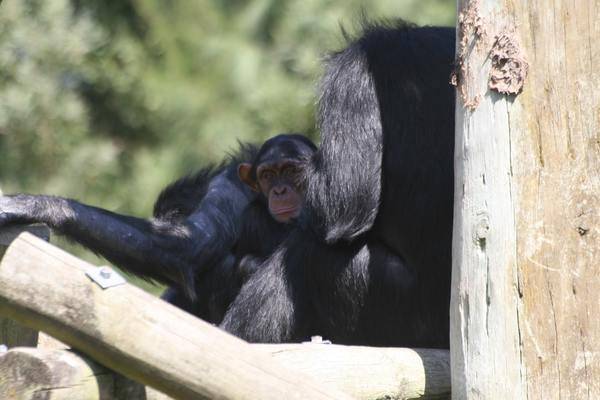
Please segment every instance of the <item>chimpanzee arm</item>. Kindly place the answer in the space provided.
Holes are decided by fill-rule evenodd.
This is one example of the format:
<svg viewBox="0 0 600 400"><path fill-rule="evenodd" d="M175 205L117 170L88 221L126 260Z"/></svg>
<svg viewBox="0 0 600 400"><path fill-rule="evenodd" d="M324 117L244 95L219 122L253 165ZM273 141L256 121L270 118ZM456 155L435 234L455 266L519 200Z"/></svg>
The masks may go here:
<svg viewBox="0 0 600 400"><path fill-rule="evenodd" d="M238 179L237 172L237 164L232 163L224 171L213 177L208 186L207 191L196 211L185 220L186 224L194 234L191 257L195 260L195 274L205 272L197 268L203 268L208 263L220 262L225 256L229 256L238 237L242 220L242 215L248 204L255 199L256 194Z"/></svg>
<svg viewBox="0 0 600 400"><path fill-rule="evenodd" d="M311 301L306 283L304 261L306 257L306 251L310 249L310 244L302 241L303 237L296 235L297 231L293 231L286 239L282 245L278 248L257 268L252 273L243 284L239 293L230 305L220 326L224 330L250 342L271 343L293 342L303 340L309 336L309 325L310 319L309 310Z"/></svg>
<svg viewBox="0 0 600 400"><path fill-rule="evenodd" d="M334 55L329 60L326 72L321 83L322 94L319 103L319 115L318 122L321 132L322 143L319 149L308 164L305 172L306 184L305 213L303 222L323 240L330 244L340 240L351 241L371 228L376 218L381 196L381 176L383 137L377 95L365 52L361 43L354 43L344 51Z"/></svg>
<svg viewBox="0 0 600 400"><path fill-rule="evenodd" d="M199 268L207 268L223 257L235 242L241 214L253 195L242 184L235 173L236 166L232 164L226 167L210 181L205 195L195 212L179 222L159 219L148 220L122 215L80 203L74 200L44 195L22 195L0 197L0 225L16 222L26 223L41 222L60 233L94 251L126 270L141 276L186 288L189 294L193 294L194 277L200 272Z"/></svg>
<svg viewBox="0 0 600 400"><path fill-rule="evenodd" d="M11 223L44 223L58 233L81 244L127 270L144 277L158 280L167 283L183 282L185 278L181 275L188 269L181 258L175 252L167 251L156 243L178 236L185 239L185 232L183 225L176 230L171 226L171 233L155 222L118 214L99 208L83 204L74 200L53 196L20 194L15 196L0 197L0 225Z"/></svg>
<svg viewBox="0 0 600 400"><path fill-rule="evenodd" d="M445 279L439 275L421 276L401 257L375 238L369 235L350 243L326 244L309 232L295 229L272 254L259 265L243 284L239 293L228 308L220 327L229 332L250 342L291 342L304 340L312 335L320 335L339 344L366 344L378 346L447 347L447 325L448 311L447 292L435 281ZM423 301L421 296L436 298L433 305ZM428 287L441 288L430 293L423 289Z"/></svg>

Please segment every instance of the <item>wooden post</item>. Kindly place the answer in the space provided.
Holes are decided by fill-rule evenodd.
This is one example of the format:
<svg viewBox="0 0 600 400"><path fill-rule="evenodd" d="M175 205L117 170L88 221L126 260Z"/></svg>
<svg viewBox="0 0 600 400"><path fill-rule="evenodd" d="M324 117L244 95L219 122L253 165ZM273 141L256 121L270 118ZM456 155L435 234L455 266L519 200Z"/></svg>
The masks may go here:
<svg viewBox="0 0 600 400"><path fill-rule="evenodd" d="M456 173L451 328L452 389L454 399L600 399L600 194L600 5L597 0L555 0L550 4L544 0L459 0L457 39L457 92L455 169Z"/></svg>
<svg viewBox="0 0 600 400"><path fill-rule="evenodd" d="M132 379L155 388L176 399L206 399L210 398L231 399L350 399L347 395L327 386L318 384L303 374L285 368L266 354L253 348L247 343L220 330L133 286L126 284L103 290L83 273L92 266L25 232L9 247L0 265L0 313L32 327L44 330L63 342L87 354L102 364Z"/></svg>
<svg viewBox="0 0 600 400"><path fill-rule="evenodd" d="M0 317L0 345L4 345L10 348L18 346L36 346L38 341L38 331L20 325L11 319ZM29 232L45 240L49 240L49 229L43 225L16 225L8 227L4 227L0 229L0 260L10 243L22 232Z"/></svg>

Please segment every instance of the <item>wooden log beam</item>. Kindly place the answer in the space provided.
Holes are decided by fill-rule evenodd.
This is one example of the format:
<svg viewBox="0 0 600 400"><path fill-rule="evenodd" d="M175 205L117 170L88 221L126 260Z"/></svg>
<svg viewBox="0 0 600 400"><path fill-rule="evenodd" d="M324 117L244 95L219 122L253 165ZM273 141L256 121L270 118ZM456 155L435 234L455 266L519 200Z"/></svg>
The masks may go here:
<svg viewBox="0 0 600 400"><path fill-rule="evenodd" d="M337 390L317 383L303 374L290 370L247 343L220 330L133 286L126 284L104 290L90 280L84 273L93 266L25 232L10 245L0 264L0 313L38 330L42 329L58 339L87 354L105 366L139 382L153 387L176 399L349 399L347 395Z"/></svg>
<svg viewBox="0 0 600 400"><path fill-rule="evenodd" d="M450 399L450 362L448 350L429 349L383 348L305 343L307 344L276 344L272 345L260 344L251 345L268 353L275 359L290 368L306 374L321 383L331 385L349 394L355 399Z"/></svg>
<svg viewBox="0 0 600 400"><path fill-rule="evenodd" d="M336 387L358 400L391 399L438 399L450 397L450 375L448 350L417 350L398 348L383 348L314 344L283 344L279 345L250 345L260 351L271 355L275 360L289 368L306 374L318 382ZM0 357L0 398L17 398L23 400L34 400L42 390L49 395L48 400L66 400L80 398L91 400L118 400L123 399L167 400L167 396L135 383L115 374L86 358L67 350L45 350L26 348L16 348Z"/></svg>

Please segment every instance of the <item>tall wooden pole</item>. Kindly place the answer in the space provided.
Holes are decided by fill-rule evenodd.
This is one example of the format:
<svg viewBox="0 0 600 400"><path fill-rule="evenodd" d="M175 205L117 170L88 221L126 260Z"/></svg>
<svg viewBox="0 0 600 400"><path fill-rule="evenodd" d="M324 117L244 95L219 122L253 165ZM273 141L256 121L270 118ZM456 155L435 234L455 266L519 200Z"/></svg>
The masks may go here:
<svg viewBox="0 0 600 400"><path fill-rule="evenodd" d="M451 309L452 390L454 399L599 399L600 392L600 0L595 0L458 0L457 88L455 218L453 253L453 283Z"/></svg>

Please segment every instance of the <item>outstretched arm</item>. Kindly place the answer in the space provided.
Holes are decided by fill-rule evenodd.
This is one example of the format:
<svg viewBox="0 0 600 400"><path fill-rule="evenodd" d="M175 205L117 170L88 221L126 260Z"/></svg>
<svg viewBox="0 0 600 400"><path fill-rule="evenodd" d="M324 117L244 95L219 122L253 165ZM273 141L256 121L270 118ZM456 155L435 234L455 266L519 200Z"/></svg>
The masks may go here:
<svg viewBox="0 0 600 400"><path fill-rule="evenodd" d="M97 253L126 270L141 276L185 288L189 295L194 295L194 277L223 258L236 240L241 213L253 196L238 179L235 173L235 165L229 165L213 177L208 185L206 193L193 213L186 218L178 220L156 219L148 220L122 215L65 198L41 195L0 196L0 226L10 223L27 223L40 222Z"/></svg>

